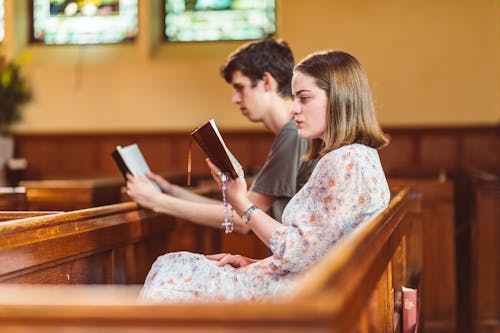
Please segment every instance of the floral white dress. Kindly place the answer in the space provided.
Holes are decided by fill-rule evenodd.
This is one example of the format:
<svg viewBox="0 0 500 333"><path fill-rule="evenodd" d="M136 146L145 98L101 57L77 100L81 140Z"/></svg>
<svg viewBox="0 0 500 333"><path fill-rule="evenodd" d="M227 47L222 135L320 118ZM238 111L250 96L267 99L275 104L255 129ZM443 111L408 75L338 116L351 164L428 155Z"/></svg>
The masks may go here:
<svg viewBox="0 0 500 333"><path fill-rule="evenodd" d="M270 249L273 255L242 268L237 269L229 265L218 267L217 262L206 259L204 255L185 252L170 253L159 257L152 266L141 291L140 298L147 301L160 302L261 300L284 292L298 274L307 269L329 250L335 242L388 205L390 194L386 179L376 149L359 144L352 144L333 150L321 158L307 183L290 201L283 214L283 224L273 232L269 244Z"/></svg>

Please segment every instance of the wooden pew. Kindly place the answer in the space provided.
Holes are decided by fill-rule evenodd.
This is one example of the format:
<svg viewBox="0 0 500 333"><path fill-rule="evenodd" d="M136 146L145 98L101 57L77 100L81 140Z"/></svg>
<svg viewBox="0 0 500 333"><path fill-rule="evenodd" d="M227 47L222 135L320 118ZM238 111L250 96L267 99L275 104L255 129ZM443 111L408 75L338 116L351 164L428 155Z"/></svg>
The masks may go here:
<svg viewBox="0 0 500 333"><path fill-rule="evenodd" d="M391 292L393 286L409 284L409 271L418 277L418 249L412 235L413 228L418 227L418 197L406 189L392 199L389 207L376 217L358 228L339 242L314 266L299 278L291 293L271 300L255 303L246 302L190 304L145 304L137 301L138 286L83 286L49 287L33 286L25 288L14 285L0 285L0 329L11 332L63 332L69 329L73 332L230 332L368 332L381 331L394 332ZM109 221L101 220L100 226L120 222L115 219ZM141 213L128 204L131 216ZM4 261L4 250L0 249L0 261ZM118 207L112 206L104 209L114 210ZM403 254L404 260L395 258ZM26 220L34 227L33 221Z"/></svg>
<svg viewBox="0 0 500 333"><path fill-rule="evenodd" d="M127 197L124 201L123 189L125 182L122 176L117 177L102 177L82 179L58 179L36 180L22 180L19 185L25 188L27 201L25 210L38 211L36 210L57 211L70 211L113 204L126 201L131 201ZM182 186L186 185L186 173L162 173L162 175L171 182ZM197 188L197 184L210 175L197 173L192 175L192 183L194 188Z"/></svg>
<svg viewBox="0 0 500 333"><path fill-rule="evenodd" d="M472 175L472 208L473 206L471 225L471 256L472 260L471 289L471 308L473 315L473 328L475 333L500 332L500 242L500 174L475 171Z"/></svg>
<svg viewBox="0 0 500 333"><path fill-rule="evenodd" d="M0 211L17 211L26 210L27 208L26 189L23 187L0 187Z"/></svg>
<svg viewBox="0 0 500 333"><path fill-rule="evenodd" d="M27 210L69 211L113 204L121 201L121 188L124 183L123 178L119 177L113 178L70 179L38 180L22 180L19 185L26 188L27 206Z"/></svg>
<svg viewBox="0 0 500 333"><path fill-rule="evenodd" d="M457 303L455 249L454 181L442 179L416 178L390 178L388 182L393 194L407 185L422 194L422 239L424 243L422 258L423 262L422 285L423 297L426 301L421 309L426 332L447 332L451 333L457 331Z"/></svg>
<svg viewBox="0 0 500 333"><path fill-rule="evenodd" d="M0 282L19 283L94 283L105 284L142 283L153 261L160 255L173 250L180 250L188 243L186 249L200 252L205 250L196 235L187 235L179 240L180 235L170 232L175 230L176 222L168 216L157 214L151 211L138 208L135 203L129 202L119 204L57 214L19 219L0 223Z"/></svg>

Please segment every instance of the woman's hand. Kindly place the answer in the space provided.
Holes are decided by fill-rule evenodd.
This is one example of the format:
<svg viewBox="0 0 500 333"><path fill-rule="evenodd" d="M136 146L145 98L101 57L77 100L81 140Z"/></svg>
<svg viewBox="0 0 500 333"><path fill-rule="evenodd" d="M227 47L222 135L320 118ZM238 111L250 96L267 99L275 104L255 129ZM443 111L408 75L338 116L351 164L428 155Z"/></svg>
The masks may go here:
<svg viewBox="0 0 500 333"><path fill-rule="evenodd" d="M236 179L228 178L227 183L226 196L229 203L236 209L241 206L241 209L246 209L248 205L249 201L247 195L247 185L242 168L237 170L238 176ZM211 174L213 178L217 183L220 190L222 191L222 180L221 178L222 174L219 168L214 164L207 157L206 161L211 171Z"/></svg>
<svg viewBox="0 0 500 333"><path fill-rule="evenodd" d="M155 204L159 195L162 195L145 176L137 176L135 177L127 173L127 194L136 202L140 205L146 208L152 209L154 210L156 205Z"/></svg>
<svg viewBox="0 0 500 333"><path fill-rule="evenodd" d="M234 255L225 253L222 253L218 254L206 255L206 258L210 260L217 261L218 261L217 266L221 267L221 266L228 264L236 268L239 268L244 267L257 261L258 260L249 258L239 255Z"/></svg>

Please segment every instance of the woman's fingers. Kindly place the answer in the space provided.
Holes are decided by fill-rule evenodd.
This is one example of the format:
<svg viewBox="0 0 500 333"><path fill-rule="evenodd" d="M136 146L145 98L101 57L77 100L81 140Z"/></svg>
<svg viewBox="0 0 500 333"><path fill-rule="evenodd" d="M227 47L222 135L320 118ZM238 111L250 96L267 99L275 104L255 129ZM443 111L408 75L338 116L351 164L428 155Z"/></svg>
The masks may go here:
<svg viewBox="0 0 500 333"><path fill-rule="evenodd" d="M206 255L207 259L212 260L218 261L219 260L226 256L230 255L231 254L224 253L220 253L218 254L214 254Z"/></svg>

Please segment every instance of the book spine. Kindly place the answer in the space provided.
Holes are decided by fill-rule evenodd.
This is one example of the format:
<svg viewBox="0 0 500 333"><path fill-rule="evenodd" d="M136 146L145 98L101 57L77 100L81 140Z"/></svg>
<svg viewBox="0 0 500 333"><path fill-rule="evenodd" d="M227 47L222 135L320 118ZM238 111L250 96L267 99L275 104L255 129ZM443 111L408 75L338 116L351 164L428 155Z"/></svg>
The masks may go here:
<svg viewBox="0 0 500 333"><path fill-rule="evenodd" d="M415 289L403 287L402 290L402 333L413 333L415 329L416 325L417 317L417 290Z"/></svg>
<svg viewBox="0 0 500 333"><path fill-rule="evenodd" d="M120 171L125 179L126 179L126 174L130 172L128 168L122 158L119 152L115 149L112 153L112 156Z"/></svg>

